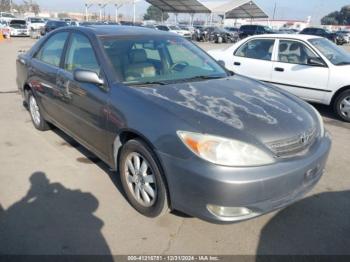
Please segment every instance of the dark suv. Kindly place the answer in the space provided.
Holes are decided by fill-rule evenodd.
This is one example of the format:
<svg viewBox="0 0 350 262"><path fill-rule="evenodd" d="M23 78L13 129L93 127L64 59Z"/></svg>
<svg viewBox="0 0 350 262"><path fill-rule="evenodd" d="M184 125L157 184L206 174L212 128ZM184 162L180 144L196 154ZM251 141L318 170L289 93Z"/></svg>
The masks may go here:
<svg viewBox="0 0 350 262"><path fill-rule="evenodd" d="M314 35L323 37L328 39L334 42L336 42L336 34L332 33L329 31L325 29L321 28L306 28L299 33L301 34L310 35Z"/></svg>
<svg viewBox="0 0 350 262"><path fill-rule="evenodd" d="M270 29L270 28L266 26L256 25L244 25L240 27L239 33L240 39L246 38L246 37L255 35L266 34L272 34L275 32Z"/></svg>
<svg viewBox="0 0 350 262"><path fill-rule="evenodd" d="M44 35L56 29L63 27L68 26L67 22L63 21L55 20L49 20L46 24L44 28L42 29L41 34Z"/></svg>

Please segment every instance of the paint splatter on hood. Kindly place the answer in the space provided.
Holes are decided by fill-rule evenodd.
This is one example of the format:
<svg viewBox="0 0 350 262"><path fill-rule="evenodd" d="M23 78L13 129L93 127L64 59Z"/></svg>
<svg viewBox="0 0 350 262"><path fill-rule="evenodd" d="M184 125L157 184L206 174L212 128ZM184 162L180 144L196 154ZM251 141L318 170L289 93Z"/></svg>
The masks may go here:
<svg viewBox="0 0 350 262"><path fill-rule="evenodd" d="M278 91L274 88L241 76L235 76L229 78L197 82L184 83L180 83L150 88L139 88L138 90L148 96L154 101L168 109L175 106L177 114L196 125L204 132L214 132L215 126L213 120L217 122L219 128L222 124L231 128L237 131L247 132L255 136L261 137L263 141L268 142L276 140L276 134L279 139L287 137L291 137L310 129L314 124L314 120L308 109L296 100L289 97Z"/></svg>

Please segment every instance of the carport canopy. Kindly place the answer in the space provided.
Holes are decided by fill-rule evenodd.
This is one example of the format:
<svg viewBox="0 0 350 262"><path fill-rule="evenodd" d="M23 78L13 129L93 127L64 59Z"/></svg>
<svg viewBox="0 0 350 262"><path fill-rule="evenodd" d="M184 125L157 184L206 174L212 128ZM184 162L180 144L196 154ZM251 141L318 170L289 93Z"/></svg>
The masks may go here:
<svg viewBox="0 0 350 262"><path fill-rule="evenodd" d="M211 13L211 10L210 10L204 5L200 2L196 0L145 0L152 5L157 7L163 11L163 12L176 13Z"/></svg>
<svg viewBox="0 0 350 262"><path fill-rule="evenodd" d="M165 12L174 13L211 13L222 14L226 16L226 18L268 18L268 16L254 1L250 0L237 0L215 1L184 0L145 0L149 3L157 7Z"/></svg>

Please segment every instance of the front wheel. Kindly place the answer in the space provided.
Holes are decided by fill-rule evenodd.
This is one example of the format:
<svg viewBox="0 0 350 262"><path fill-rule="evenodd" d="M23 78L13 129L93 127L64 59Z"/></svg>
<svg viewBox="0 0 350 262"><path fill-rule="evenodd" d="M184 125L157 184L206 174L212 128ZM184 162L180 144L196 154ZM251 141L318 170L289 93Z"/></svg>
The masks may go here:
<svg viewBox="0 0 350 262"><path fill-rule="evenodd" d="M346 122L350 122L350 90L346 90L338 95L334 102L334 110L338 117L341 119Z"/></svg>
<svg viewBox="0 0 350 262"><path fill-rule="evenodd" d="M34 95L33 95L32 91L29 91L28 94L28 105L30 114L33 124L35 127L37 129L41 131L45 131L50 129L49 125L45 120L42 115L41 110Z"/></svg>
<svg viewBox="0 0 350 262"><path fill-rule="evenodd" d="M167 190L164 177L160 166L153 152L145 143L138 139L134 139L127 142L122 148L119 163L119 169L122 183L124 190L131 205L140 213L149 217L156 217L165 214L168 209L168 201Z"/></svg>

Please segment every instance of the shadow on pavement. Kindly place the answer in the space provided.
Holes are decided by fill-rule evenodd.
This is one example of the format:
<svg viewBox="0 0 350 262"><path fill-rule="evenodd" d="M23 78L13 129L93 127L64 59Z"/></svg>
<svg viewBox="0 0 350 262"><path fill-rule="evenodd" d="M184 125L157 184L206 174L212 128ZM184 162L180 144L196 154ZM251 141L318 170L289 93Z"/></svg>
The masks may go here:
<svg viewBox="0 0 350 262"><path fill-rule="evenodd" d="M16 254L27 255L34 254L38 255L46 254L63 255L67 254L72 255L78 254L89 255L110 255L110 250L101 232L104 222L93 214L97 209L99 204L97 199L92 194L82 192L79 190L72 190L65 188L61 183L50 183L45 174L41 172L35 172L30 178L31 187L25 196L6 210L0 207L0 254Z"/></svg>
<svg viewBox="0 0 350 262"><path fill-rule="evenodd" d="M257 255L345 255L350 255L350 191L345 191L341 192L328 192L315 195L307 198L281 211L268 222L264 227L261 232L259 244L257 251ZM260 261L258 256L257 261Z"/></svg>

